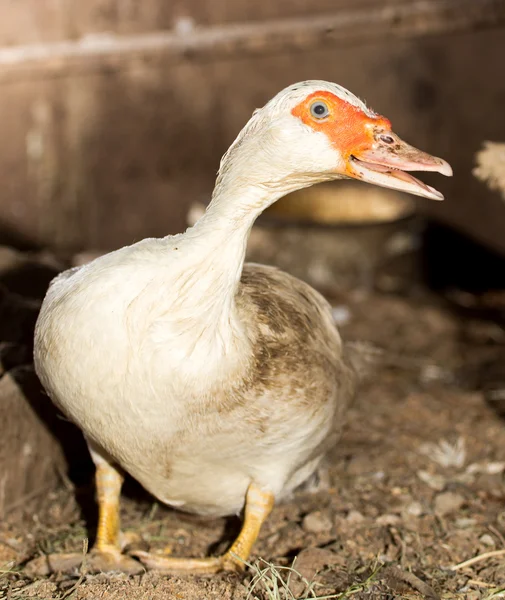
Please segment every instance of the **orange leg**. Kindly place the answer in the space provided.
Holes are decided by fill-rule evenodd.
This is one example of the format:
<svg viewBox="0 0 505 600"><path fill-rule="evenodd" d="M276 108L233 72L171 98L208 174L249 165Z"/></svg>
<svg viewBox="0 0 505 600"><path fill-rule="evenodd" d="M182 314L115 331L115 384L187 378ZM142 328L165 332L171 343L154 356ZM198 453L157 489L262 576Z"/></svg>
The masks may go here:
<svg viewBox="0 0 505 600"><path fill-rule="evenodd" d="M120 571L132 574L143 572L144 568L139 562L121 553L121 539L119 509L120 495L123 479L121 473L89 442L90 452L96 467L95 479L99 514L96 541L89 554L85 556L81 553L65 553L53 554L36 559L27 565L27 571L40 575L52 572L72 572L81 567L85 568L88 572L99 572Z"/></svg>
<svg viewBox="0 0 505 600"><path fill-rule="evenodd" d="M102 464L97 465L95 477L96 485L98 508L99 513L97 534L95 543L94 550L101 552L108 552L115 553L120 552L120 528L119 501L123 478L116 470L108 465Z"/></svg>
<svg viewBox="0 0 505 600"><path fill-rule="evenodd" d="M244 563L249 557L253 546L258 537L262 525L268 516L272 509L274 501L273 495L269 492L262 490L253 484L248 487L246 498L244 520L242 528L237 538L227 552L220 557L202 558L180 558L138 551L133 553L146 567L172 573L210 574L222 571L239 571L244 569Z"/></svg>
<svg viewBox="0 0 505 600"><path fill-rule="evenodd" d="M123 479L122 474L113 466L111 461L104 457L104 453L95 447L92 443L88 442L90 452L96 467L95 479L98 508L98 525L95 543L86 562L88 569L92 571L121 571L131 573L136 573L142 570L138 562L121 553L120 508L120 496Z"/></svg>

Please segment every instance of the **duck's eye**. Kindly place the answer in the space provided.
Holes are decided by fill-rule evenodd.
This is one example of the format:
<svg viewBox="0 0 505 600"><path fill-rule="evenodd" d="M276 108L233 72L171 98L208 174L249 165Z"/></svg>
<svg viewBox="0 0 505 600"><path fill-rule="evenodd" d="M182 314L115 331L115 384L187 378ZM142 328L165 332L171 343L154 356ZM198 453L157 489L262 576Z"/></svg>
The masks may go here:
<svg viewBox="0 0 505 600"><path fill-rule="evenodd" d="M310 107L310 112L313 117L317 119L322 119L328 116L330 111L326 103L319 101L315 101Z"/></svg>

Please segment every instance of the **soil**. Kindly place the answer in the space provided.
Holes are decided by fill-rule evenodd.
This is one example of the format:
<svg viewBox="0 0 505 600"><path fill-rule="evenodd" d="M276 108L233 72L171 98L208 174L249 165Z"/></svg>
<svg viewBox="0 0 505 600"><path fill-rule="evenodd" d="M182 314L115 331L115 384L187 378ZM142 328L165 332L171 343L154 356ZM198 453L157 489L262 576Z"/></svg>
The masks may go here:
<svg viewBox="0 0 505 600"><path fill-rule="evenodd" d="M94 508L90 478L82 474L72 481L63 476L61 486L14 509L0 526L0 592L5 598L116 599L162 600L176 598L188 600L341 597L357 599L388 598L496 598L505 596L505 423L497 411L500 392L505 382L505 330L499 318L488 319L468 308L455 310L446 301L427 292L398 295L375 292L350 292L332 300L344 339L366 340L385 350L375 373L363 386L350 412L345 432L316 480L298 492L290 501L276 507L261 532L245 574L204 577L173 577L151 572L131 577L121 574L87 574L85 569L72 575L28 576L22 567L29 559L50 552L82 551L84 539L93 537ZM236 519L201 520L163 507L129 483L122 505L123 528L137 533L151 550L169 546L174 555L203 556L220 552L231 542L240 522ZM289 579L289 593L281 585ZM304 579L288 570L291 565ZM461 564L476 556L473 564ZM491 371L494 378L482 380Z"/></svg>

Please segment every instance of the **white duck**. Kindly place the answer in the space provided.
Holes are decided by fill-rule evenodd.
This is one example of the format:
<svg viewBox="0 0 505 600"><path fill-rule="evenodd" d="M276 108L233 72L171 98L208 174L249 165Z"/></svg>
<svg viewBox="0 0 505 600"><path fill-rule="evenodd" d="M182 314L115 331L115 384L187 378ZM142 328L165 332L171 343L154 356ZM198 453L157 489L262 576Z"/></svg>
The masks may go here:
<svg viewBox="0 0 505 600"><path fill-rule="evenodd" d="M92 557L96 568L132 570L138 562L120 553L119 506L122 472L127 471L160 501L185 511L214 516L235 514L245 509L243 530L228 552L218 558L187 559L139 552L135 554L147 567L201 573L240 569L275 501L282 499L314 472L327 449L335 443L346 407L353 394L355 376L351 357L346 358L326 300L306 284L274 268L243 263L248 235L257 216L286 193L326 180L353 178L434 199L444 196L405 172L412 170L435 171L451 176L449 164L407 145L392 132L390 122L367 108L364 103L339 85L322 81L307 81L287 87L254 114L222 159L212 200L204 216L184 234L145 240L101 257L84 266L63 273L53 281L42 306L35 333L35 362L37 373L54 403L84 431L96 467L99 525ZM75 563L71 556L48 557L52 569Z"/></svg>

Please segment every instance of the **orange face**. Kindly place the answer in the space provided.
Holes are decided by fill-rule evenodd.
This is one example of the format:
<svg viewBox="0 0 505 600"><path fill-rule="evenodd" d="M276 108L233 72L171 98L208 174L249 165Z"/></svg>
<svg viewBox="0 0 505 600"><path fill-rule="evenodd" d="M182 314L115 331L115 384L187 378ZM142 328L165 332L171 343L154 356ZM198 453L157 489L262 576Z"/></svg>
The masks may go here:
<svg viewBox="0 0 505 600"><path fill-rule="evenodd" d="M300 103L292 110L292 114L315 131L325 133L332 144L340 153L347 165L349 157L371 147L374 142L374 135L377 131L386 132L391 131L391 124L389 120L379 115L371 117L366 114L359 108L349 103L329 91L318 91L311 94ZM318 104L324 104L328 110L327 114L317 115L314 111Z"/></svg>
<svg viewBox="0 0 505 600"><path fill-rule="evenodd" d="M317 90L307 96L291 110L291 114L315 132L324 133L335 153L335 163L333 168L325 173L331 172L336 178L347 177L436 200L443 200L441 193L410 175L409 171L435 171L448 176L452 175L451 167L446 161L417 149L400 139L391 129L391 122L384 117L372 113L346 100L339 94L326 90Z"/></svg>

